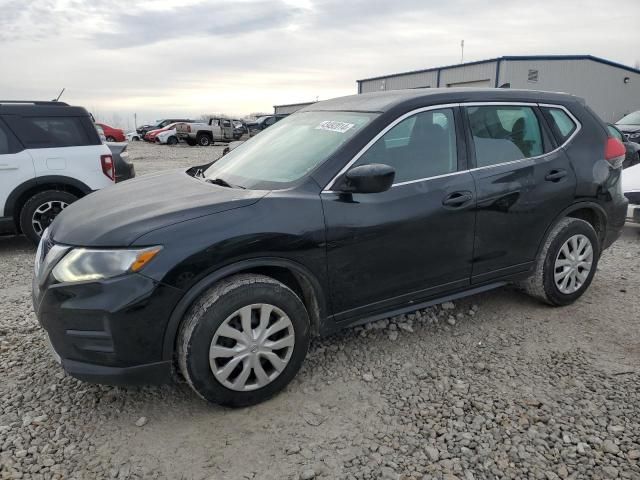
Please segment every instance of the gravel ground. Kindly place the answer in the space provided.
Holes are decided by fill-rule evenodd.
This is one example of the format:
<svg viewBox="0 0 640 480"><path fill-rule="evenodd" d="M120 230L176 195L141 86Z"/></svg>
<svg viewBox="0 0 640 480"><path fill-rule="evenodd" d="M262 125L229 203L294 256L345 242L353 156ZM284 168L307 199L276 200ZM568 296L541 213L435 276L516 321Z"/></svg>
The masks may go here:
<svg viewBox="0 0 640 480"><path fill-rule="evenodd" d="M38 478L303 479L482 479L486 478L575 479L640 478L640 227L627 226L621 239L603 255L596 278L586 295L574 305L560 309L548 308L509 288L345 331L326 339L314 341L302 371L282 395L255 407L234 411L205 404L184 385L125 389L87 384L66 376L51 358L32 310L29 291L34 250L20 237L0 238L0 478ZM129 148L138 173L203 163L221 151L221 147L163 147L133 143Z"/></svg>

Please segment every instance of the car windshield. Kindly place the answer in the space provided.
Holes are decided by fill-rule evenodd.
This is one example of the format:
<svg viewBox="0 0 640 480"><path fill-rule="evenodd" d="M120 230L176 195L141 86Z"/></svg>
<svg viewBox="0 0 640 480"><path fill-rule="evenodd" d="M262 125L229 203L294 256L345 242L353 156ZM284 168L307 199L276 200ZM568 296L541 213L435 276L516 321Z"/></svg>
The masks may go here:
<svg viewBox="0 0 640 480"><path fill-rule="evenodd" d="M622 125L640 125L640 111L630 113L617 122L617 124Z"/></svg>
<svg viewBox="0 0 640 480"><path fill-rule="evenodd" d="M204 177L209 180L221 179L229 184L251 189L279 189L287 187L311 172L378 115L374 113L314 111L315 112L300 112L283 119L236 148L216 162L204 172Z"/></svg>

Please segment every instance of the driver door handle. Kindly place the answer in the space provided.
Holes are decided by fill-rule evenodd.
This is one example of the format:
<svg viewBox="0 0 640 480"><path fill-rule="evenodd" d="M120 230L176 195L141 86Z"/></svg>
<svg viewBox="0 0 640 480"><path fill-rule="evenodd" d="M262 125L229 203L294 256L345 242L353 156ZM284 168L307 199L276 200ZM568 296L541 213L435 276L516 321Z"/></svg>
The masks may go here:
<svg viewBox="0 0 640 480"><path fill-rule="evenodd" d="M566 170L562 169L553 169L555 170L551 170L545 177L545 180L549 181L556 182L560 180L566 176L568 172Z"/></svg>
<svg viewBox="0 0 640 480"><path fill-rule="evenodd" d="M443 206L451 208L459 208L464 206L473 199L473 194L468 191L458 191L450 194L445 197L442 202Z"/></svg>

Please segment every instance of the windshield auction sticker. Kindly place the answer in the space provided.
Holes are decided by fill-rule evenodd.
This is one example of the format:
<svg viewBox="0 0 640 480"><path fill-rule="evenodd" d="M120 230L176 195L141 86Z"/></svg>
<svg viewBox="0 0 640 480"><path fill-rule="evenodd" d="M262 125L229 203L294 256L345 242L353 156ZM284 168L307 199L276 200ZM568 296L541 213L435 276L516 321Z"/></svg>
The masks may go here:
<svg viewBox="0 0 640 480"><path fill-rule="evenodd" d="M355 126L355 124L336 121L323 121L314 129L331 131L339 133L344 133Z"/></svg>

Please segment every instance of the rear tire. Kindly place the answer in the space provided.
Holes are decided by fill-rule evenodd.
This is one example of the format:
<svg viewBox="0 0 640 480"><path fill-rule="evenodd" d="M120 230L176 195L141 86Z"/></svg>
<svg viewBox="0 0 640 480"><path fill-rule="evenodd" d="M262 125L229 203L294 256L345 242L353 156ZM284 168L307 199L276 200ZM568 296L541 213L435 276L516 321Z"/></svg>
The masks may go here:
<svg viewBox="0 0 640 480"><path fill-rule="evenodd" d="M601 252L600 242L592 225L583 220L575 218L564 218L555 225L547 237L536 262L534 274L519 285L526 293L548 304L555 306L569 305L582 296L589 286L595 274Z"/></svg>
<svg viewBox="0 0 640 480"><path fill-rule="evenodd" d="M192 138L188 138L184 141L190 146L196 146L197 144L196 140L190 139Z"/></svg>
<svg viewBox="0 0 640 480"><path fill-rule="evenodd" d="M298 296L285 285L267 276L250 274L241 274L223 280L201 296L186 314L181 325L177 342L177 358L180 371L193 390L206 401L232 407L248 406L264 401L281 391L293 378L300 368L307 352L310 338L310 324L307 310Z"/></svg>
<svg viewBox="0 0 640 480"><path fill-rule="evenodd" d="M198 134L196 139L197 143L201 146L208 146L212 144L213 142L212 138L207 134Z"/></svg>
<svg viewBox="0 0 640 480"><path fill-rule="evenodd" d="M23 206L20 212L20 227L22 231L34 244L38 244L41 236L44 231L52 222L59 213L70 204L79 198L68 192L57 190L47 190L37 193L28 199Z"/></svg>

